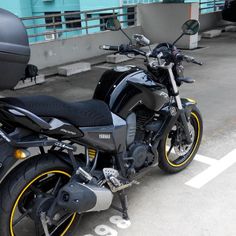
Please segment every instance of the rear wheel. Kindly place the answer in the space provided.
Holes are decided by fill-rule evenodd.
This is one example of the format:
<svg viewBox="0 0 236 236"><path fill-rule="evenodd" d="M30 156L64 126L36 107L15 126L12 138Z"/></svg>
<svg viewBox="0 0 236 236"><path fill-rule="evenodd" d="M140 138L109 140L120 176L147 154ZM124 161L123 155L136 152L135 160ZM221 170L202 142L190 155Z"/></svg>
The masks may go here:
<svg viewBox="0 0 236 236"><path fill-rule="evenodd" d="M41 236L45 235L40 218L42 212L45 212L50 207L60 188L70 180L72 169L67 165L53 155L48 154L46 155L41 155L33 158L19 166L14 175L8 176L6 180L5 180L1 189L0 204L1 202L0 232L0 236ZM50 235L57 236L71 235L75 226L77 225L80 216L75 213L73 214L68 213L58 217L53 224L48 225Z"/></svg>
<svg viewBox="0 0 236 236"><path fill-rule="evenodd" d="M189 129L192 141L191 145L187 145L186 142L182 123L178 121L173 127L172 129L161 142L159 148L159 164L160 168L169 173L175 173L180 171L184 169L191 163L199 148L201 142L203 130L203 125L202 118L200 112L197 107L194 107L192 111L190 116Z"/></svg>

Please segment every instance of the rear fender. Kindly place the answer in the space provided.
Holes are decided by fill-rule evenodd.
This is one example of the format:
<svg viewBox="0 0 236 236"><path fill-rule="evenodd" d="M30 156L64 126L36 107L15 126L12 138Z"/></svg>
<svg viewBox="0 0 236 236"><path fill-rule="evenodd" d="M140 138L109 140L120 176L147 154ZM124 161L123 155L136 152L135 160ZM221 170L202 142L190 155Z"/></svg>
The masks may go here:
<svg viewBox="0 0 236 236"><path fill-rule="evenodd" d="M44 157L44 154L34 155L30 157L20 161L13 157L13 155L14 149L7 144L5 142L5 146L3 146L8 148L5 153L5 156L1 158L1 162L3 162L2 168L0 168L0 187L1 185L8 175L12 175L15 171L16 169L21 168L24 162L28 161L32 158L34 158L40 155L40 156ZM59 159L71 168L73 168L73 165L71 160L68 154L60 151L57 151L49 150L47 154L45 155L49 154L54 156ZM76 161L79 166L83 168L85 167L85 163L83 159L84 158L83 154L79 154L74 157L76 157ZM1 142L0 146L0 150L3 147Z"/></svg>
<svg viewBox="0 0 236 236"><path fill-rule="evenodd" d="M0 183L2 182L6 175L18 165L21 161L17 160L14 156L14 153L16 149L3 139L0 139ZM32 135L32 132L28 130L21 128L16 128L13 133L7 134L11 137L18 140L26 138Z"/></svg>
<svg viewBox="0 0 236 236"><path fill-rule="evenodd" d="M5 141L1 140L0 143L0 183L1 183L7 173L13 168L17 161L17 159L13 157L14 155L14 151L15 149L7 143Z"/></svg>

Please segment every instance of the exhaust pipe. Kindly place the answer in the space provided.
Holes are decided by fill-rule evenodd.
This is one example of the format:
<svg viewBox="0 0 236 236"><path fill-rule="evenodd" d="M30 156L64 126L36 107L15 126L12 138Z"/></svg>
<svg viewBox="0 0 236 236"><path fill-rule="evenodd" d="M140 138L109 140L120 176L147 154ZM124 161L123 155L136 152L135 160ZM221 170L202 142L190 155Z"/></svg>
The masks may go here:
<svg viewBox="0 0 236 236"><path fill-rule="evenodd" d="M82 184L73 180L70 182L61 189L58 195L57 199L57 203L59 206L72 212L76 212L81 213L90 212L103 211L109 209L112 203L113 199L113 195L111 191L107 188L105 187L100 187L96 185L88 184Z"/></svg>

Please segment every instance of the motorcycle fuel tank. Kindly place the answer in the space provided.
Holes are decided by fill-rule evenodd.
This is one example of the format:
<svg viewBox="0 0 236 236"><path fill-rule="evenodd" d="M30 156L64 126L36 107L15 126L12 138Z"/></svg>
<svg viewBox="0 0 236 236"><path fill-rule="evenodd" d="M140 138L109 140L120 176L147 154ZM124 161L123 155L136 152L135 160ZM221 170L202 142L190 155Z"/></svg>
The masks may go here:
<svg viewBox="0 0 236 236"><path fill-rule="evenodd" d="M169 102L169 97L166 88L162 85L155 82L153 76L146 71L140 68L132 66L127 66L123 67L115 67L114 69L106 71L102 76L96 88L94 95L94 99L102 100L108 104L112 112L116 114L125 119L131 113L133 109L139 105L144 105L149 109L155 111L159 111L165 104Z"/></svg>

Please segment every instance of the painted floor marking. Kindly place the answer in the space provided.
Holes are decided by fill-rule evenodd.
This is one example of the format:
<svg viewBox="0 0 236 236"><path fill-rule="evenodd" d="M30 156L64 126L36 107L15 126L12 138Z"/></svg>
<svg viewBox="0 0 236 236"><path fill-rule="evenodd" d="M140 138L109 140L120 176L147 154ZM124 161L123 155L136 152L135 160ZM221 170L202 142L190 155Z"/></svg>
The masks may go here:
<svg viewBox="0 0 236 236"><path fill-rule="evenodd" d="M113 227L117 226L116 227L119 229L128 229L131 225L131 224L130 220L125 220L120 216L116 216L118 215L110 217L110 223L114 224L112 225L114 226L112 227L109 226L104 224L96 226L94 229L94 230L93 234L87 234L83 236L95 236L94 233L98 236L118 236L118 233Z"/></svg>
<svg viewBox="0 0 236 236"><path fill-rule="evenodd" d="M194 158L194 160L202 163L210 165L210 166L215 164L219 161L217 160L212 158L197 154Z"/></svg>
<svg viewBox="0 0 236 236"><path fill-rule="evenodd" d="M211 163L210 167L187 182L185 184L194 188L199 189L205 185L223 172L235 163L236 163L236 149L234 149L234 150L221 159L220 160L216 160L214 164ZM197 157L199 158L203 160L205 160L204 159L209 161L211 159Z"/></svg>
<svg viewBox="0 0 236 236"><path fill-rule="evenodd" d="M210 166L216 163L217 162L219 161L217 160L216 159L205 156L198 154L194 157L194 160L202 163L210 165ZM171 153L175 154L175 150L173 149L172 148ZM168 149L171 147L167 146Z"/></svg>

